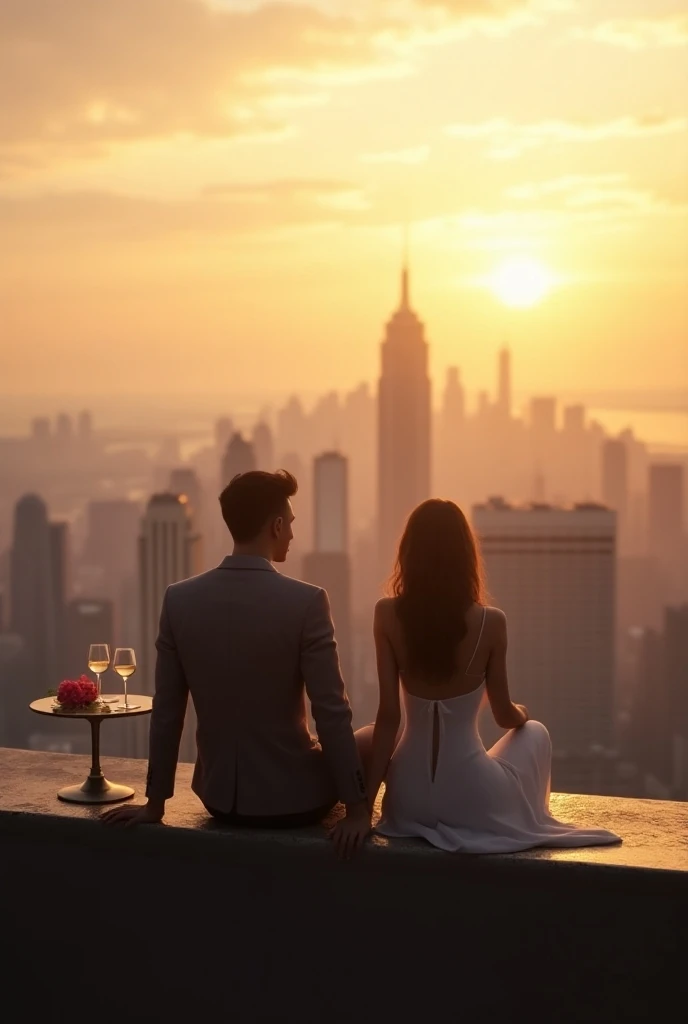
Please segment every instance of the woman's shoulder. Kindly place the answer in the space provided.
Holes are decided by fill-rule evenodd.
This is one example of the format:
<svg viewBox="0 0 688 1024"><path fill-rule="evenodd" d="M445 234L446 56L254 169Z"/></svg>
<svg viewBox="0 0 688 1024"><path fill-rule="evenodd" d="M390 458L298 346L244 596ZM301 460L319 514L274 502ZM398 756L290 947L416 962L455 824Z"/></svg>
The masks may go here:
<svg viewBox="0 0 688 1024"><path fill-rule="evenodd" d="M397 597L383 597L378 600L375 606L374 613L374 623L381 625L386 625L392 622L396 615L396 607Z"/></svg>
<svg viewBox="0 0 688 1024"><path fill-rule="evenodd" d="M496 607L483 605L484 623L484 630L495 636L502 636L506 631L507 620L505 613L500 609Z"/></svg>

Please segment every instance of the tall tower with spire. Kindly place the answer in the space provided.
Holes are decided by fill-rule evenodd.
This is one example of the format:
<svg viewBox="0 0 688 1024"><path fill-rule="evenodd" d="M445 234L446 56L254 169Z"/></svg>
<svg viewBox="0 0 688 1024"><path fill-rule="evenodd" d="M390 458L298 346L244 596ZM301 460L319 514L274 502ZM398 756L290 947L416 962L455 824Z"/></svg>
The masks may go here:
<svg viewBox="0 0 688 1024"><path fill-rule="evenodd" d="M391 572L394 555L406 518L417 504L430 496L431 414L431 388L428 370L428 344L425 339L424 325L410 306L408 265L405 260L402 271L400 304L388 322L381 348L381 370L378 395L378 518L380 569L385 577Z"/></svg>

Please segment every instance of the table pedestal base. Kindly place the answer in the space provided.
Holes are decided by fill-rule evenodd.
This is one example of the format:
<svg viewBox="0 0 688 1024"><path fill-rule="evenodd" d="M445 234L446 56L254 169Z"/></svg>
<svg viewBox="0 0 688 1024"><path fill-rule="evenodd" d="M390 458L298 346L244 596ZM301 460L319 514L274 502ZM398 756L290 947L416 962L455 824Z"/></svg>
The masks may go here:
<svg viewBox="0 0 688 1024"><path fill-rule="evenodd" d="M62 800L69 802L93 804L102 804L116 802L131 798L134 794L134 789L128 786L110 783L102 775L98 777L90 777L81 785L68 786L58 791L58 797Z"/></svg>

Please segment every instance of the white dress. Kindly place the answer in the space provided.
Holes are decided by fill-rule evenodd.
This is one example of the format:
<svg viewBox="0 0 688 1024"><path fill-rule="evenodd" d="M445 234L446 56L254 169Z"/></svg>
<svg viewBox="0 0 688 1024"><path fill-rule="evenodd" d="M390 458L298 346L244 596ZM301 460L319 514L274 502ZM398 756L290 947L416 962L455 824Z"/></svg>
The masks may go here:
<svg viewBox="0 0 688 1024"><path fill-rule="evenodd" d="M378 832L389 837L421 837L444 851L480 854L515 852L538 846L577 847L618 843L621 837L605 829L581 828L555 820L549 813L551 742L547 729L540 722L528 721L522 728L508 732L487 752L478 734L478 714L486 695L484 679L476 690L448 699L434 701L411 695L402 686L406 717L404 731L390 761ZM433 776L433 732L438 732Z"/></svg>

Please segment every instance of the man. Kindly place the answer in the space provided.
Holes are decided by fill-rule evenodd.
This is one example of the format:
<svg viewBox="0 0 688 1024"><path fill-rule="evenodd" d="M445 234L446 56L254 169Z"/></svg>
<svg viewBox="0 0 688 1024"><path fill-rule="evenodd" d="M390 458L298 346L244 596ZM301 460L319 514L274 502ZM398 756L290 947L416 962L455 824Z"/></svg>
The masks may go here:
<svg viewBox="0 0 688 1024"><path fill-rule="evenodd" d="M145 805L116 807L102 815L106 822L129 825L162 821L166 799L172 798L179 746L190 691L197 716L197 756L192 787L212 816L222 822L259 827L287 827L318 823L339 799L346 805L346 814L332 833L338 852L346 857L362 843L371 825L360 758L351 725L351 712L341 675L326 591L280 574L272 564L286 561L294 517L290 499L297 491L297 480L285 471L270 473L256 471L237 475L220 495L221 512L234 541L233 552L215 569L168 587L163 603L158 640L153 708L150 725L149 763ZM319 743L309 734L303 684L311 702Z"/></svg>

